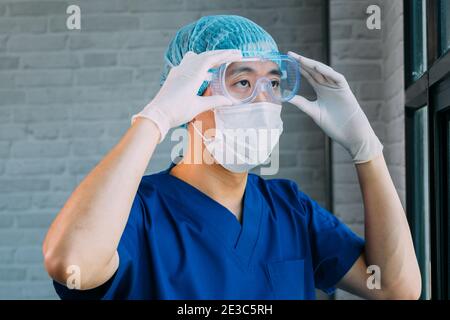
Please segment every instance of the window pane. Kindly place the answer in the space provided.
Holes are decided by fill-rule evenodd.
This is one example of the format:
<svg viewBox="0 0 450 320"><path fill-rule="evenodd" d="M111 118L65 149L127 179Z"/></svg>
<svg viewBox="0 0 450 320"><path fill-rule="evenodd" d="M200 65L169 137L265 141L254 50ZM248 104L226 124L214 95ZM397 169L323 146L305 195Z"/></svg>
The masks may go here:
<svg viewBox="0 0 450 320"><path fill-rule="evenodd" d="M425 106L417 110L413 111L411 115L407 117L407 137L408 191L408 208L407 212L413 238L416 253L422 277L422 290L421 299L431 299L431 277L430 236L429 189L429 175L428 146L428 108Z"/></svg>
<svg viewBox="0 0 450 320"><path fill-rule="evenodd" d="M449 297L450 293L450 239L450 235L448 231L450 228L450 114L447 114L447 151L446 160L447 166L446 171L447 177L446 186L447 190L446 205L447 212L444 214L446 215L445 220L447 220L447 227L446 225L447 233L447 240L446 238L447 244L446 243L447 253L446 269L447 277L447 298Z"/></svg>
<svg viewBox="0 0 450 320"><path fill-rule="evenodd" d="M420 218L421 222L421 226L419 231L421 243L421 257L420 261L422 272L422 294L421 299L431 299L431 269L430 246L430 229L429 198L429 180L428 143L428 107L424 107L417 111L417 122L419 130L418 135L418 151L419 169L422 182L421 187L417 196L419 197L419 209L422 214Z"/></svg>
<svg viewBox="0 0 450 320"><path fill-rule="evenodd" d="M411 76L413 81L419 79L425 72L427 68L426 37L426 0L412 0L412 5L410 25L411 35Z"/></svg>
<svg viewBox="0 0 450 320"><path fill-rule="evenodd" d="M440 51L441 55L445 54L450 48L450 1L446 0L440 0L439 13L440 35Z"/></svg>

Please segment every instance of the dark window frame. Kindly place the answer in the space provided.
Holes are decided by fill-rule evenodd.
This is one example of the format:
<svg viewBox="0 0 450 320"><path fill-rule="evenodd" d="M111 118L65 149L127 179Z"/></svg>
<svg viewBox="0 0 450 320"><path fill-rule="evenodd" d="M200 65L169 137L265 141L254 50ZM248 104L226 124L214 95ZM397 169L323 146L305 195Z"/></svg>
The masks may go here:
<svg viewBox="0 0 450 320"><path fill-rule="evenodd" d="M412 16L412 1L404 0L405 76L405 123L406 141L405 145L407 157L413 157L414 153L410 153L415 147L414 132L411 131L411 120L415 111L424 106L428 109L428 149L430 233L431 275L431 299L449 299L449 235L448 198L448 181L443 178L449 175L448 154L448 122L450 111L450 51L440 57L439 38L439 17L438 10L439 0L426 0L427 9L427 70L418 80L412 81L412 75L411 50L412 46L410 25ZM414 207L414 198L415 184L420 180L415 169L417 162L413 159L407 159L406 170L407 213L413 237L417 238L419 226L415 223L420 220ZM415 243L419 240L416 238Z"/></svg>

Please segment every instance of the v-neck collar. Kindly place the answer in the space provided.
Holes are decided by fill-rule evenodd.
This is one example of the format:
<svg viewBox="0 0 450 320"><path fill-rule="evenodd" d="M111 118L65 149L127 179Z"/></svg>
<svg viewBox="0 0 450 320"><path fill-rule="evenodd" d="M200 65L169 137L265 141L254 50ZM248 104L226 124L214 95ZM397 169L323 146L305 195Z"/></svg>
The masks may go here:
<svg viewBox="0 0 450 320"><path fill-rule="evenodd" d="M189 212L198 217L199 223L205 223L219 233L221 238L226 244L247 266L250 262L258 239L261 226L262 217L266 212L262 196L254 183L251 175L248 176L244 193L241 217L242 223L240 223L236 217L230 210L195 187L183 180L175 176L170 174L170 170L176 165L172 162L169 168L156 174L166 177L165 182L158 185L158 190L163 191L177 201L184 202L189 201L196 204L193 208L198 209Z"/></svg>

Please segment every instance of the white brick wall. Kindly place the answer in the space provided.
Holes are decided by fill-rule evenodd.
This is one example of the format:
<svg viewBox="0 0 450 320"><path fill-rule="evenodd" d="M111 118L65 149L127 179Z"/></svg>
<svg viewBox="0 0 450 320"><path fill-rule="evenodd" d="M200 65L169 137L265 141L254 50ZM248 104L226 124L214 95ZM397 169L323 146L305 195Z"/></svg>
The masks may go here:
<svg viewBox="0 0 450 320"><path fill-rule="evenodd" d="M179 27L208 14L238 14L248 17L264 27L272 34L282 50L292 50L323 61L322 0L219 0L88 0L82 1L0 0L0 298L56 298L53 288L43 267L41 245L48 226L76 185L117 141L129 126L130 116L141 109L154 95L158 87L163 52L172 36ZM281 141L281 162L284 166L279 175L296 180L305 192L323 204L325 199L324 162L324 136L311 120L291 105L287 105L283 115L286 130ZM67 31L65 25L67 4L80 4L82 15L82 31ZM169 163L170 144L169 139L159 147L147 173L165 169Z"/></svg>
<svg viewBox="0 0 450 320"><path fill-rule="evenodd" d="M403 75L404 71L403 52L403 0L386 1L380 0L330 0L331 18L331 63L334 68L344 74L349 81L351 87L377 134L384 146L384 155L393 180L405 209L405 166L404 143L404 86ZM334 174L333 178L334 202L335 214L362 236L364 232L364 216L362 198L357 178L356 172L349 156L341 146L333 144L334 159L333 164ZM374 3L381 7L381 15L382 21L381 30L369 30L366 26L366 8ZM336 299L351 299L355 297L339 290Z"/></svg>

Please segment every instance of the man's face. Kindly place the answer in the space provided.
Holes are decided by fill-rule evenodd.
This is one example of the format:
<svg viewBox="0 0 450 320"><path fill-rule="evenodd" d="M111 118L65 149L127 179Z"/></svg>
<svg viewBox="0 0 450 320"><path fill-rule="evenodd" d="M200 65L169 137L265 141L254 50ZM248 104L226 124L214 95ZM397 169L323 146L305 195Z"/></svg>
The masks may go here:
<svg viewBox="0 0 450 320"><path fill-rule="evenodd" d="M233 98L240 99L244 99L249 97L252 95L258 80L262 77L268 78L269 82L274 94L280 96L281 72L277 64L271 61L248 61L246 62L237 62L230 64L226 70L225 79L225 83L227 91ZM266 101L269 97L264 96L268 93L264 92L264 94L259 93L254 102Z"/></svg>
<svg viewBox="0 0 450 320"><path fill-rule="evenodd" d="M252 93L259 78L265 77L269 80L274 94L279 96L280 90L281 73L277 64L271 61L248 61L246 62L235 62L231 64L228 67L226 71L225 83L228 93L236 99L243 99L249 97ZM214 112L211 109L196 116L195 119L202 122L202 132L215 128ZM264 92L259 92L253 101L253 103L265 101L269 101L270 99L267 92L263 91ZM209 86L204 93L203 96L208 96L212 95L211 89ZM237 106L229 106L232 107L239 107Z"/></svg>

